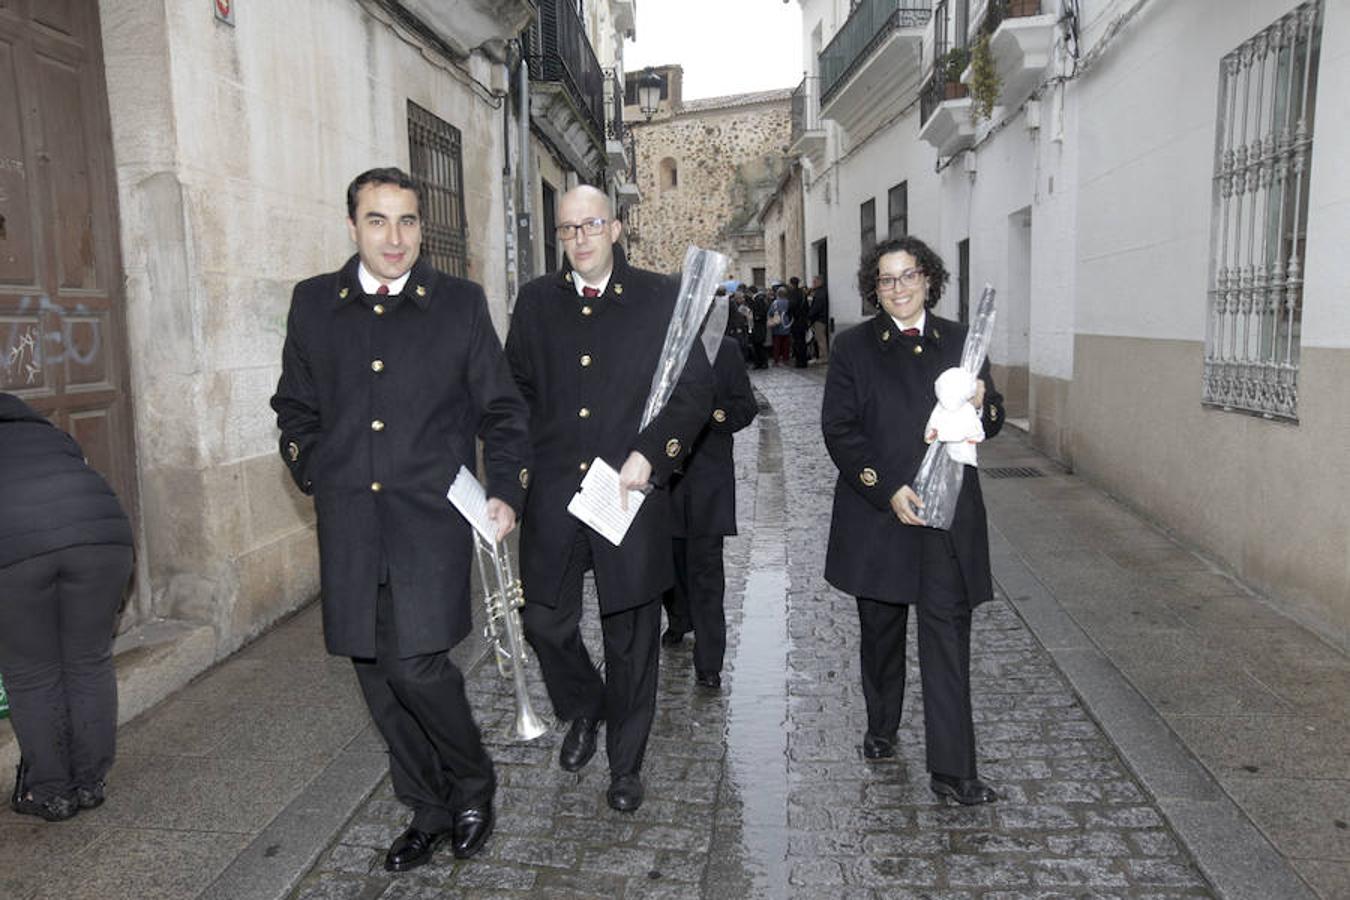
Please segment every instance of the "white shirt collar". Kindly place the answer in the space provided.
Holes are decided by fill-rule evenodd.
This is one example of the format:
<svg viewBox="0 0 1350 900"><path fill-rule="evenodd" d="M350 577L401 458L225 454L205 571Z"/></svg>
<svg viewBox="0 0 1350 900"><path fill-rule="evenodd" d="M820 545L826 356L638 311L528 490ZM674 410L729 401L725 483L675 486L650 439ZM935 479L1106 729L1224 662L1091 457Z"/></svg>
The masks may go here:
<svg viewBox="0 0 1350 900"><path fill-rule="evenodd" d="M379 280L367 270L362 261L358 266L358 278L363 290L367 294L376 294L381 284ZM411 275L411 268L397 279L388 283L388 293L392 295L402 294L403 289Z"/></svg>
<svg viewBox="0 0 1350 900"><path fill-rule="evenodd" d="M907 327L919 329L920 336L924 333L926 322L926 310L924 310L915 324L911 326L904 326L899 319L891 315L891 317L897 328L902 331Z"/></svg>
<svg viewBox="0 0 1350 900"><path fill-rule="evenodd" d="M587 284L575 270L572 271L572 282L578 296L582 296L583 287L590 287L595 289L602 295L603 295L612 276L613 269L598 284Z"/></svg>

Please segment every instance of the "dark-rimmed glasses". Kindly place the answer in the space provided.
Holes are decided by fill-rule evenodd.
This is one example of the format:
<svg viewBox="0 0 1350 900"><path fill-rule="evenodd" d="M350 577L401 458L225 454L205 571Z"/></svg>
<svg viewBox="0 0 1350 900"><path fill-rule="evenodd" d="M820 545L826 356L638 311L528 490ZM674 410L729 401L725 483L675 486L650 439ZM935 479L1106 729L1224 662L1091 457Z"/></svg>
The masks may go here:
<svg viewBox="0 0 1350 900"><path fill-rule="evenodd" d="M595 218L584 219L576 223L566 223L557 225L555 230L557 237L561 240L566 241L574 239L579 231L587 236L598 236L603 232L608 220L602 217L593 217Z"/></svg>
<svg viewBox="0 0 1350 900"><path fill-rule="evenodd" d="M919 283L924 274L922 269L916 267L905 270L896 276L886 275L879 275L876 281L876 290L881 291L888 291L895 290L902 286L907 287L914 287Z"/></svg>

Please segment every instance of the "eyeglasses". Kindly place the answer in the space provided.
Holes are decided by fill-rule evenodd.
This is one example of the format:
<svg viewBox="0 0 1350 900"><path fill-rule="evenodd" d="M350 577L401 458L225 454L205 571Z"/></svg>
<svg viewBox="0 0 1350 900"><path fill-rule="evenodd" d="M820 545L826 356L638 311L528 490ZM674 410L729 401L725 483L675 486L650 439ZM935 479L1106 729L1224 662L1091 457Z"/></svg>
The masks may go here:
<svg viewBox="0 0 1350 900"><path fill-rule="evenodd" d="M602 217L586 219L574 224L570 223L559 224L555 230L558 238L564 241L573 240L579 231L587 236L598 236L603 232L608 220Z"/></svg>
<svg viewBox="0 0 1350 900"><path fill-rule="evenodd" d="M895 290L902 286L907 287L915 287L925 275L920 268L910 268L895 276L885 275L879 276L876 281L876 290L881 291L888 291Z"/></svg>

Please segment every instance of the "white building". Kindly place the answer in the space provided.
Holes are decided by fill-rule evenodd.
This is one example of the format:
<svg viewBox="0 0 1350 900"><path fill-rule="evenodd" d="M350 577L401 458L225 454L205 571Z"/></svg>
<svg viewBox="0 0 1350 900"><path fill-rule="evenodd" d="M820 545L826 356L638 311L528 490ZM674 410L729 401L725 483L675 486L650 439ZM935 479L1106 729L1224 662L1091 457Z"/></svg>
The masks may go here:
<svg viewBox="0 0 1350 900"><path fill-rule="evenodd" d="M1034 443L1211 555L1342 648L1350 644L1350 466L1344 459L1350 416L1340 388L1350 373L1350 261L1332 243L1350 231L1350 181L1336 171L1350 149L1350 125L1339 101L1350 81L1350 0L860 0L801 0L809 73L800 90L793 149L805 159L807 268L827 274L837 328L864 318L854 279L862 244L890 233L911 232L933 244L954 276L938 313L956 318L986 280L999 290L998 324L991 356L1012 417L1025 419ZM993 86L964 63L985 34ZM993 106L988 117L971 118L981 98Z"/></svg>

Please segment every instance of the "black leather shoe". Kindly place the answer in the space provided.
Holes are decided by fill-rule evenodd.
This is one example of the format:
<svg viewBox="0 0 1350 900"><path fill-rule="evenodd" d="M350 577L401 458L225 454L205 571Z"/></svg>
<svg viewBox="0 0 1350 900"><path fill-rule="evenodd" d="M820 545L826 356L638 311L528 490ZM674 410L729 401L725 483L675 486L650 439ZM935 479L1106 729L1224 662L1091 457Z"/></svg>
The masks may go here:
<svg viewBox="0 0 1350 900"><path fill-rule="evenodd" d="M613 777L607 792L607 802L612 809L622 812L632 812L637 810L643 802L644 790L639 774L630 774Z"/></svg>
<svg viewBox="0 0 1350 900"><path fill-rule="evenodd" d="M477 806L464 809L456 814L453 830L453 850L455 858L466 859L480 851L493 830L495 819L491 800Z"/></svg>
<svg viewBox="0 0 1350 900"><path fill-rule="evenodd" d="M696 673L696 685L710 690L717 691L721 689L722 680L719 673L714 672L712 673Z"/></svg>
<svg viewBox="0 0 1350 900"><path fill-rule="evenodd" d="M682 644L684 637L684 632L675 630L668 627L661 637L661 644L666 647L675 647Z"/></svg>
<svg viewBox="0 0 1350 900"><path fill-rule="evenodd" d="M75 797L78 807L83 810L93 809L102 805L105 800L105 785L104 781L99 781L88 787L81 786L76 788Z"/></svg>
<svg viewBox="0 0 1350 900"><path fill-rule="evenodd" d="M893 758L896 754L893 740L874 736L870 734L865 734L863 744L863 753L865 758L869 760L875 760Z"/></svg>
<svg viewBox="0 0 1350 900"><path fill-rule="evenodd" d="M586 765L594 755L597 743L596 736L601 720L584 717L579 717L573 720L561 746L559 761L562 768L570 772L576 772Z"/></svg>
<svg viewBox="0 0 1350 900"><path fill-rule="evenodd" d="M448 835L448 832L431 833L409 827L390 847L385 857L384 866L387 871L398 872L407 871L425 864L430 861L436 849Z"/></svg>
<svg viewBox="0 0 1350 900"><path fill-rule="evenodd" d="M998 799L997 794L979 778L959 778L931 772L930 787L937 796L950 797L963 805L976 805L994 802Z"/></svg>
<svg viewBox="0 0 1350 900"><path fill-rule="evenodd" d="M79 807L74 799L63 797L52 797L45 801L38 801L30 795L11 798L11 807L16 813L37 816L49 822L63 821L73 817L79 812Z"/></svg>

